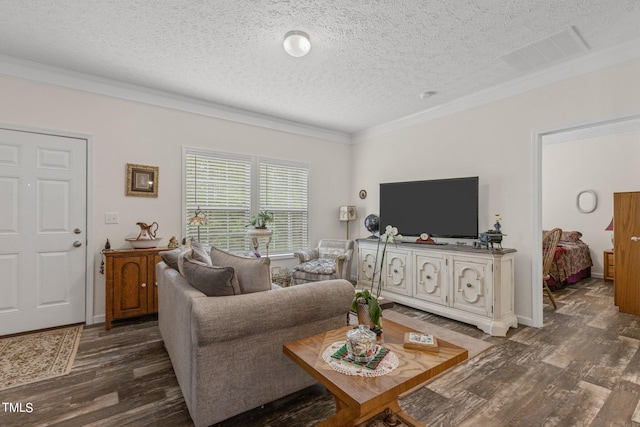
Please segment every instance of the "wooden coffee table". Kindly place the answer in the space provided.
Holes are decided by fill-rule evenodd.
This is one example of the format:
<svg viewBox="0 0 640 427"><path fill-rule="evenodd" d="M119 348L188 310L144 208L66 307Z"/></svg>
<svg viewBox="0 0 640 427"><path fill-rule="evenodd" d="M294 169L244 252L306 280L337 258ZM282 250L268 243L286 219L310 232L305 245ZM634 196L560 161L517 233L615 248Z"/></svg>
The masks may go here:
<svg viewBox="0 0 640 427"><path fill-rule="evenodd" d="M383 324L382 344L396 354L400 362L398 367L388 374L377 377L348 376L332 369L322 358L323 351L334 342L346 340L346 332L354 326L345 327L287 343L283 346L283 352L331 392L336 400L336 413L318 426L354 426L371 418L388 408L410 423L419 426L423 425L412 418L402 410L397 400L399 395L419 385L425 381L467 359L469 351L438 338L439 354L417 350L404 350L403 345L405 332L417 332L416 330L382 318Z"/></svg>

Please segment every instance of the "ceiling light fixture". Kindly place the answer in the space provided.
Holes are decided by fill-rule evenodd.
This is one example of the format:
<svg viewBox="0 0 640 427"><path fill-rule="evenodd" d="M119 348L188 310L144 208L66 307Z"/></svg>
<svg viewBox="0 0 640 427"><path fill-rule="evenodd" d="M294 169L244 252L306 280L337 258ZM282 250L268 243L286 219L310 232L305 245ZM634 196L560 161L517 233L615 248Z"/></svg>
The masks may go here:
<svg viewBox="0 0 640 427"><path fill-rule="evenodd" d="M286 52L290 55L294 57L300 57L304 56L309 52L311 45L309 36L305 32L294 30L295 31L290 31L286 34L284 39L283 46Z"/></svg>

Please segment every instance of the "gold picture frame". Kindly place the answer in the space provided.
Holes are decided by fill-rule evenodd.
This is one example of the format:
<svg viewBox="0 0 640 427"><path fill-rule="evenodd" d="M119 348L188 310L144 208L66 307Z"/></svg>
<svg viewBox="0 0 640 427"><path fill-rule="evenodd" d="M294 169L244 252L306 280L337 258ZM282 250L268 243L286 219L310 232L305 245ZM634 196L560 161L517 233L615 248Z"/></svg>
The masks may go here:
<svg viewBox="0 0 640 427"><path fill-rule="evenodd" d="M134 164L126 164L126 185L125 192L126 196L145 197L158 197L158 189L159 167Z"/></svg>

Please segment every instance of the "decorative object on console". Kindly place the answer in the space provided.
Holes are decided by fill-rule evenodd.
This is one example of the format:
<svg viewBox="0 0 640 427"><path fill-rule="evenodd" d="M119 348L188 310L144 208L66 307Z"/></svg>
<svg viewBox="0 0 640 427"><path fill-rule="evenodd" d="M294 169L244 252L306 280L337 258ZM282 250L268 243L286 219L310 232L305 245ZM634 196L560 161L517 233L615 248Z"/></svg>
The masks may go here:
<svg viewBox="0 0 640 427"><path fill-rule="evenodd" d="M360 199L365 199L367 196L367 191L363 189L359 191L359 195Z"/></svg>
<svg viewBox="0 0 640 427"><path fill-rule="evenodd" d="M157 222L154 222L150 225L143 222L137 222L136 225L140 226L140 231L137 238L128 238L124 240L128 241L135 249L145 249L152 248L156 247L162 238L156 236L158 228Z"/></svg>
<svg viewBox="0 0 640 427"><path fill-rule="evenodd" d="M346 239L349 240L349 222L356 219L356 206L339 206L339 221L346 222L347 232Z"/></svg>
<svg viewBox="0 0 640 427"><path fill-rule="evenodd" d="M158 190L159 168L154 166L147 166L135 164L126 164L126 183L125 194L126 196L149 197L158 197Z"/></svg>
<svg viewBox="0 0 640 427"><path fill-rule="evenodd" d="M502 246L501 244L503 237L507 235L501 232L501 226L500 222L501 218L500 214L495 214L495 220L494 229L488 231L480 234L480 246L484 246L488 249L494 250L494 244L497 244L499 250L502 250Z"/></svg>
<svg viewBox="0 0 640 427"><path fill-rule="evenodd" d="M179 247L179 243L176 237L177 236L172 236L168 244L168 248L170 249L174 249Z"/></svg>
<svg viewBox="0 0 640 427"><path fill-rule="evenodd" d="M416 243L427 244L434 244L435 242L427 233L423 233L416 239Z"/></svg>
<svg viewBox="0 0 640 427"><path fill-rule="evenodd" d="M500 222L501 218L500 214L496 214L495 216L495 220L494 229L496 233L500 233L501 231L501 226Z"/></svg>
<svg viewBox="0 0 640 427"><path fill-rule="evenodd" d="M380 323L380 318L382 314L382 310L378 302L382 288L382 270L388 243L391 242L395 244L397 239L403 237L398 232L397 228L387 224L384 235L378 241L370 289L365 289L356 292L352 304L352 311L356 312L358 316L359 324L369 324L374 332L379 335L381 332L382 327ZM384 240L384 244L380 262L378 265L378 256L380 245L380 240ZM374 294L373 295L376 273L378 273L378 283Z"/></svg>
<svg viewBox="0 0 640 427"><path fill-rule="evenodd" d="M364 223L366 229L373 234L369 237L376 237L376 233L378 233L380 228L380 224L378 216L374 214L370 214L365 218Z"/></svg>
<svg viewBox="0 0 640 427"><path fill-rule="evenodd" d="M605 229L605 231L614 231L614 219L613 217L610 223ZM611 237L612 247L614 244L614 235L612 232Z"/></svg>

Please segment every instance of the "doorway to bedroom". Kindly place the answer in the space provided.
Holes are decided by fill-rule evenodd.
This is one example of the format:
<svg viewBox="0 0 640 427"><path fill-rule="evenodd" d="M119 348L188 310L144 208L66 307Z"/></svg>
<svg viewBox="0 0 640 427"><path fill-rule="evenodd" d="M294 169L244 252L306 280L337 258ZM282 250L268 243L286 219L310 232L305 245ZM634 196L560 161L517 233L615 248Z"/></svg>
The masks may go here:
<svg viewBox="0 0 640 427"><path fill-rule="evenodd" d="M588 277L603 279L607 253L612 250L612 231L608 230L613 216L613 192L638 190L637 172L640 168L640 118L635 118L600 124L543 135L541 150L541 219L542 231L558 227L564 230L551 271L553 277L548 283L553 292L574 283L576 287L588 282ZM554 308L546 295L543 299L544 311ZM558 302L558 310L567 303ZM579 200L590 202L580 205ZM562 298L570 299L566 292Z"/></svg>

